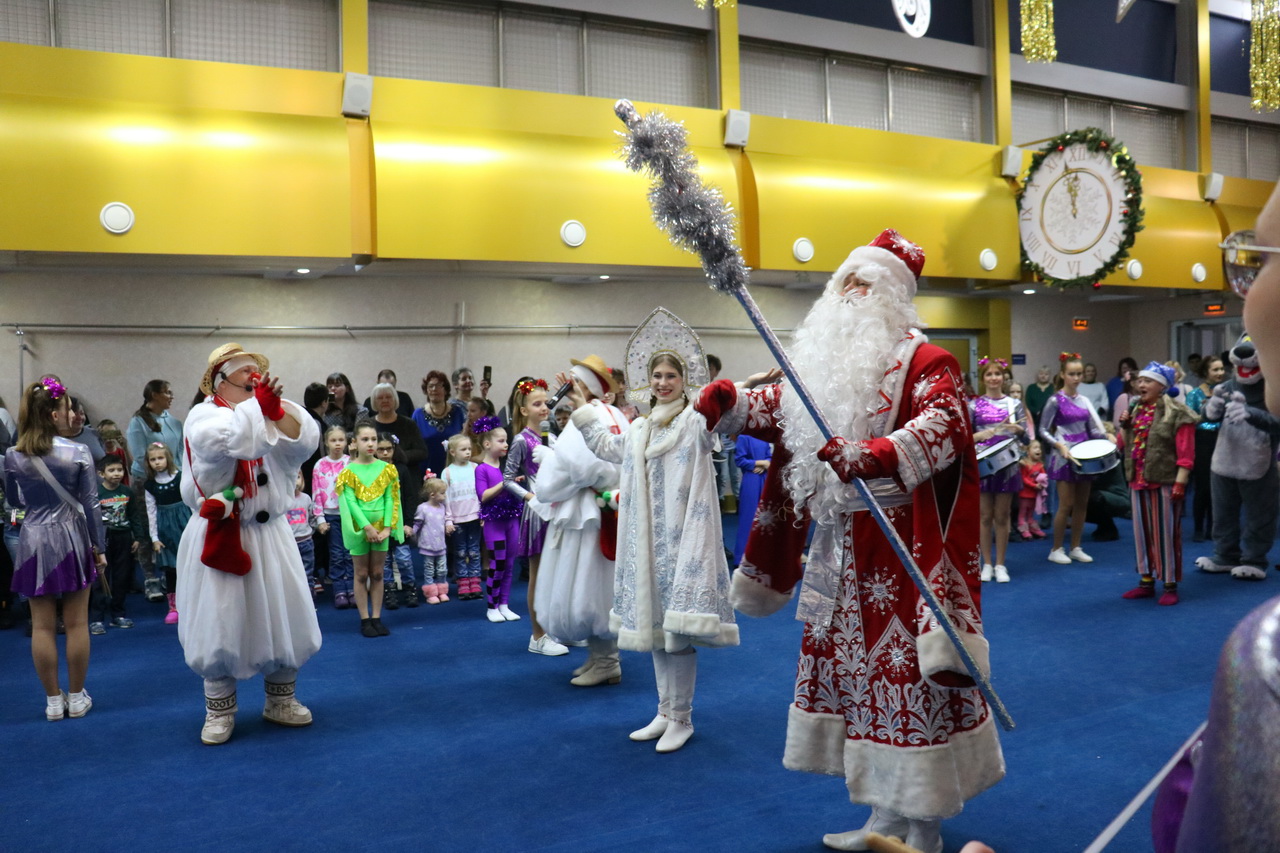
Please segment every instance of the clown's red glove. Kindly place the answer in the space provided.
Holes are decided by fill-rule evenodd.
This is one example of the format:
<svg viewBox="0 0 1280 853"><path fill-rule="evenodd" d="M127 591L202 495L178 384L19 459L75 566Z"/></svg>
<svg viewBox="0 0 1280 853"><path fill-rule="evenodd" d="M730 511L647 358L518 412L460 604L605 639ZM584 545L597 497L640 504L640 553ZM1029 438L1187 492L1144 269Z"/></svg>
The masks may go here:
<svg viewBox="0 0 1280 853"><path fill-rule="evenodd" d="M284 417L285 413L281 404L281 397L265 384L257 384L254 389L254 394L265 417L272 421L278 421Z"/></svg>
<svg viewBox="0 0 1280 853"><path fill-rule="evenodd" d="M733 408L737 402L738 392L733 382L727 379L717 379L704 387L694 405L695 410L702 414L706 420L708 430L712 432L725 412Z"/></svg>
<svg viewBox="0 0 1280 853"><path fill-rule="evenodd" d="M896 466L897 459L896 450L891 442L886 439L875 439L871 441L851 441L837 435L829 440L817 454L820 460L829 464L843 482L850 483L854 478L873 479L890 476Z"/></svg>
<svg viewBox="0 0 1280 853"><path fill-rule="evenodd" d="M1178 502L1185 501L1186 485L1182 483L1176 483L1172 486L1171 495L1171 500Z"/></svg>

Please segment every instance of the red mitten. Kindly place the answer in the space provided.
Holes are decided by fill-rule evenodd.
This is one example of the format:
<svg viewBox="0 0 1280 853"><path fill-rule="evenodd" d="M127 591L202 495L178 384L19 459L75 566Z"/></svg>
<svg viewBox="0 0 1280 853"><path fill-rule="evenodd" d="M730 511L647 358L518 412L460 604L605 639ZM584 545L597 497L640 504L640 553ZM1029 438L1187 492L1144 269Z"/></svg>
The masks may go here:
<svg viewBox="0 0 1280 853"><path fill-rule="evenodd" d="M1182 483L1176 483L1172 486L1171 495L1171 500L1178 502L1182 502L1185 498L1186 486Z"/></svg>
<svg viewBox="0 0 1280 853"><path fill-rule="evenodd" d="M211 568L242 576L250 571L252 564L251 559L241 546L239 509L235 501L243 493L238 489L228 489L205 500L199 510L200 517L205 518L208 523L200 561Z"/></svg>
<svg viewBox="0 0 1280 853"><path fill-rule="evenodd" d="M277 421L283 418L285 414L281 404L281 397L265 384L257 384L254 390L254 394L265 417L272 421Z"/></svg>
<svg viewBox="0 0 1280 853"><path fill-rule="evenodd" d="M888 439L876 439L874 448L871 441L851 441L837 435L829 440L817 454L820 460L829 464L837 474L842 482L849 483L855 478L866 479L882 478L890 475L892 466L886 463L896 462L896 452ZM881 459L877 450L881 450L887 458Z"/></svg>
<svg viewBox="0 0 1280 853"><path fill-rule="evenodd" d="M733 382L727 379L717 379L704 387L694 405L695 410L704 416L709 431L713 430L725 412L732 408L737 402L737 389Z"/></svg>

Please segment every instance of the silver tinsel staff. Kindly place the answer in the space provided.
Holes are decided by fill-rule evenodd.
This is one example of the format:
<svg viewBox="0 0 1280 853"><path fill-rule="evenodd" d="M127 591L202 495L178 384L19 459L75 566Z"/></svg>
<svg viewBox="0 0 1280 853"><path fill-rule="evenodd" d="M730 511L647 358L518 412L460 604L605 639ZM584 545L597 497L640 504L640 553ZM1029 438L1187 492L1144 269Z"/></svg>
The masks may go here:
<svg viewBox="0 0 1280 853"><path fill-rule="evenodd" d="M623 156L631 171L647 170L654 180L648 195L656 223L667 232L674 244L698 255L711 287L718 292L735 296L748 314L800 399L828 440L835 435L747 288L749 272L734 241L734 214L719 190L706 186L696 172L697 160L688 148L686 128L655 111L643 116L625 99L615 103L615 112L625 125ZM958 634L910 552L863 481L856 478L851 482L894 550L1002 726L1009 731L1015 726L1012 718Z"/></svg>

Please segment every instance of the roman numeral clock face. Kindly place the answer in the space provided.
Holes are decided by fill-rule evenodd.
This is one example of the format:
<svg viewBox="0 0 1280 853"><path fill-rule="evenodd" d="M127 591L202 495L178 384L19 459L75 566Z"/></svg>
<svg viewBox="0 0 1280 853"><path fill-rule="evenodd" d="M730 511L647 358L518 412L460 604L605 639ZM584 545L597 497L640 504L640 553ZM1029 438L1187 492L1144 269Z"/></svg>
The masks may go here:
<svg viewBox="0 0 1280 853"><path fill-rule="evenodd" d="M1132 203L1136 207L1137 198L1128 198L1129 182L1113 162L1114 147L1093 151L1083 142L1064 145L1056 139L1046 150L1044 157L1028 176L1019 204L1020 236L1028 265L1051 284L1095 282L1116 267L1132 242L1132 229L1127 216Z"/></svg>

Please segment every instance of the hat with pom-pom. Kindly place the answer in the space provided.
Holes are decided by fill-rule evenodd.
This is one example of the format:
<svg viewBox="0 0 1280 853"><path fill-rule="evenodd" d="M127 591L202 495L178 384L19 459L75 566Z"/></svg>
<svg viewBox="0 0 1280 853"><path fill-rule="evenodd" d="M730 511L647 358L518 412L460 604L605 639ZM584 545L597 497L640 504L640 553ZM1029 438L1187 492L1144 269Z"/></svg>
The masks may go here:
<svg viewBox="0 0 1280 853"><path fill-rule="evenodd" d="M1175 382L1175 373L1173 368L1154 360L1140 371L1138 375L1161 383L1171 396L1176 396L1178 392Z"/></svg>
<svg viewBox="0 0 1280 853"><path fill-rule="evenodd" d="M828 287L839 288L850 273L857 273L864 283L873 285L878 282L884 282L897 288L902 295L909 299L914 297L925 260L925 254L922 248L904 237L894 229L885 229L871 243L854 249L832 277Z"/></svg>

